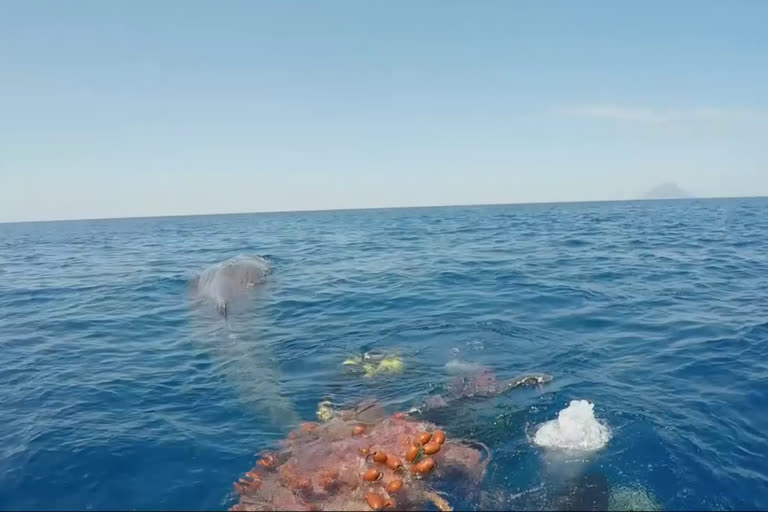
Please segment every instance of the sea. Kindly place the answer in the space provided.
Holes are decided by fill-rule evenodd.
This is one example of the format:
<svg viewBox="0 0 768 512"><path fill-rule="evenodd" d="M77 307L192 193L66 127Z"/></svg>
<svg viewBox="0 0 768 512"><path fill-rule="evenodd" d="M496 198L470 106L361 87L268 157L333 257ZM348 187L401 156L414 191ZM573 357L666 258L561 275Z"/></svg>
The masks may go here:
<svg viewBox="0 0 768 512"><path fill-rule="evenodd" d="M484 478L473 492L457 495L447 483L443 495L457 508L549 510L598 506L676 510L758 510L768 505L768 199L746 198L387 209L0 224L0 510L224 510L233 505L233 483L289 431L287 411L302 421L314 421L321 400L342 406L373 398L392 413L415 407L442 390L456 369L486 368L502 379L535 371L552 375L552 382L487 398L456 402L435 419L451 437L482 442L492 456ZM262 255L271 271L226 318L193 298L196 279L209 266L242 255ZM554 419L574 400L586 400L611 437L601 448L573 456L534 443L539 426ZM393 354L403 364L400 372L368 377L347 371L343 361L366 354Z"/></svg>

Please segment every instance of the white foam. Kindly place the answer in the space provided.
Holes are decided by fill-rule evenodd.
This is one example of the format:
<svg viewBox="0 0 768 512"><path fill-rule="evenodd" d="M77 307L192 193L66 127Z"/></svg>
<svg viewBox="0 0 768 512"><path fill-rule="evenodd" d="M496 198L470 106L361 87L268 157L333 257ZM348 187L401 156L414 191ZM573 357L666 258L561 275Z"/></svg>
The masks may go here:
<svg viewBox="0 0 768 512"><path fill-rule="evenodd" d="M611 433L609 428L594 417L594 404L584 400L573 400L568 407L560 411L557 419L546 422L539 427L533 439L534 443L543 447L579 451L593 451L602 448L611 439Z"/></svg>

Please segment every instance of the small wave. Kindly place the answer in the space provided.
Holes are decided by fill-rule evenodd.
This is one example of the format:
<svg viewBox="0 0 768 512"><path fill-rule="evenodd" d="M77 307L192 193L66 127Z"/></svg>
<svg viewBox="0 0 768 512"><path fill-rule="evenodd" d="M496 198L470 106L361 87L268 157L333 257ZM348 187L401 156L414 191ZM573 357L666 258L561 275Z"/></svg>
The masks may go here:
<svg viewBox="0 0 768 512"><path fill-rule="evenodd" d="M593 451L602 448L611 439L611 433L609 428L597 420L594 415L594 404L584 400L573 400L568 407L560 411L557 419L546 422L539 427L533 439L534 443L543 447L577 451Z"/></svg>

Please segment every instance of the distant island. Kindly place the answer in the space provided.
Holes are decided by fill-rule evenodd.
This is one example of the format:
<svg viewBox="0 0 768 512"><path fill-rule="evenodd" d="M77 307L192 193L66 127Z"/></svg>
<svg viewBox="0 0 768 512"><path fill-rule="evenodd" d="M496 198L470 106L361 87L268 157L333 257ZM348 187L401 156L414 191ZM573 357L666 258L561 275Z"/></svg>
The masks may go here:
<svg viewBox="0 0 768 512"><path fill-rule="evenodd" d="M667 199L690 198L690 194L674 183L663 183L651 189L644 197L646 199Z"/></svg>

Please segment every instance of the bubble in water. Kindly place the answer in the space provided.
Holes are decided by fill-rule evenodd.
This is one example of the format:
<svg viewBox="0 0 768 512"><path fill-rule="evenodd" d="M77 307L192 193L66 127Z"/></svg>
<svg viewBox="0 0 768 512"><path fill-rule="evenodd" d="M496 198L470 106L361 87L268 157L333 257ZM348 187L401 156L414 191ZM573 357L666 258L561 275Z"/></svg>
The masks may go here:
<svg viewBox="0 0 768 512"><path fill-rule="evenodd" d="M593 410L595 405L585 400L573 400L568 407L560 411L557 419L546 422L538 429L533 440L535 444L544 447L580 451L591 451L600 449L611 439L610 428L596 420Z"/></svg>

